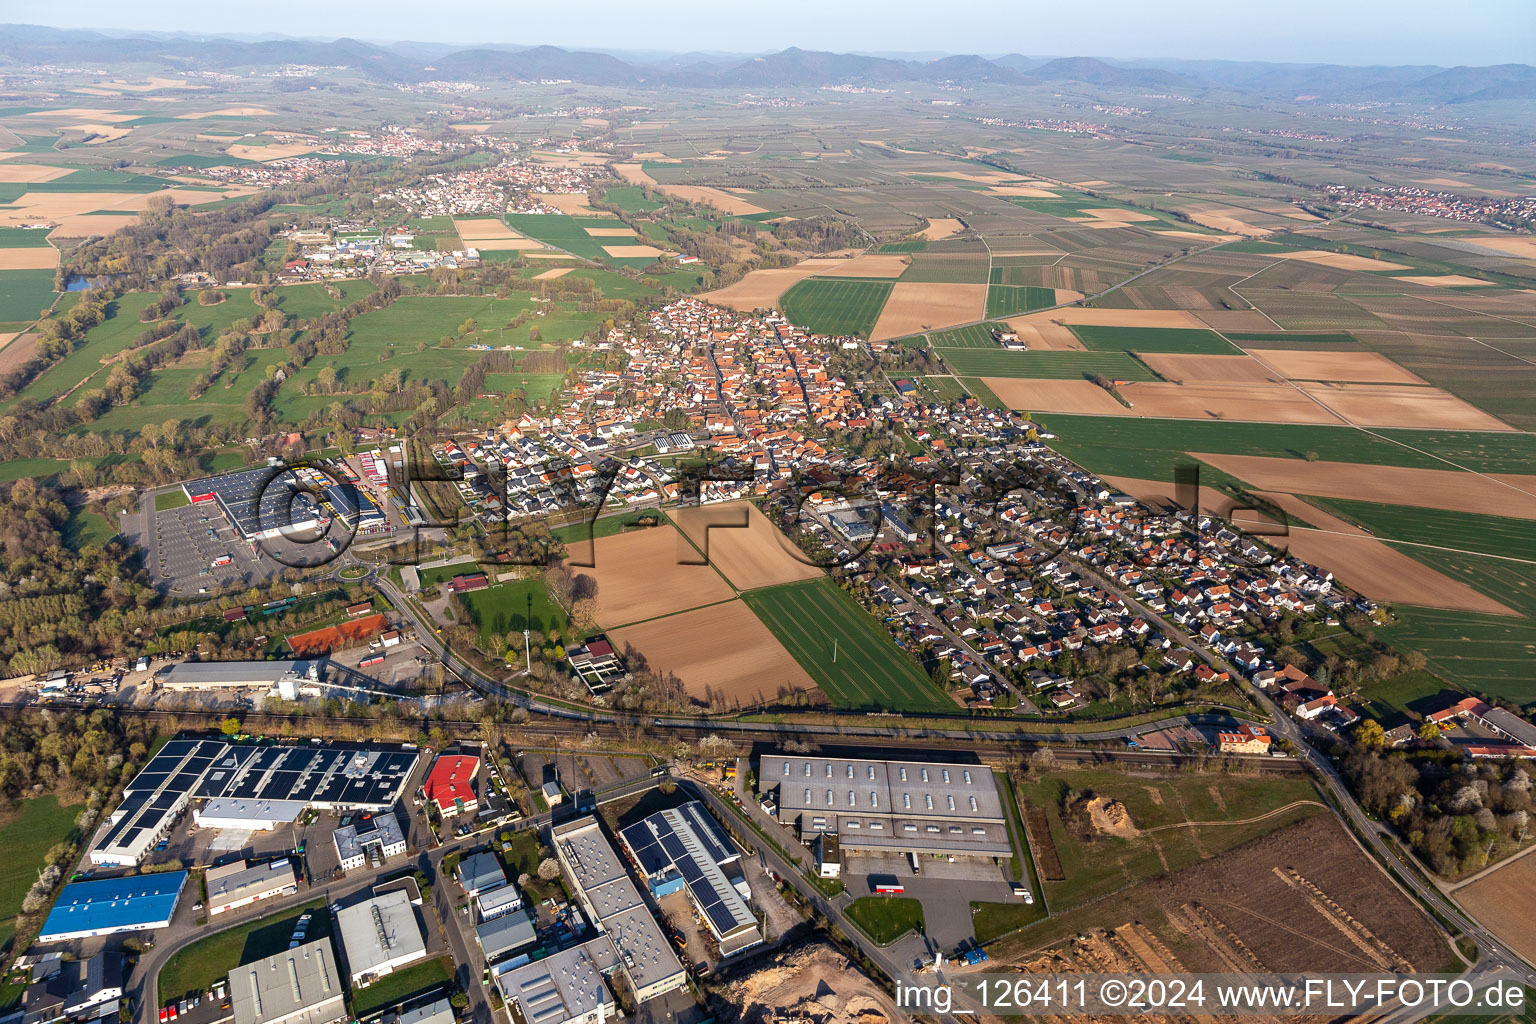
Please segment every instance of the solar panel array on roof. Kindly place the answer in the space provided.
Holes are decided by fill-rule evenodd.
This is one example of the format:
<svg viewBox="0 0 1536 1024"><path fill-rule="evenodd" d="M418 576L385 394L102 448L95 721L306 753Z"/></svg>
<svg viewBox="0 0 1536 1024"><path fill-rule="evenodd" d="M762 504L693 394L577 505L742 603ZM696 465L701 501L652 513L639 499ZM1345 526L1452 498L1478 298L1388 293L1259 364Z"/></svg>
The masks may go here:
<svg viewBox="0 0 1536 1024"><path fill-rule="evenodd" d="M128 785L126 798L111 818L112 824L92 850L90 859L97 864L137 864L152 841L165 833L191 800L297 801L321 807L386 810L398 800L418 756L414 750L376 747L230 744L224 741L179 739L169 742Z"/></svg>
<svg viewBox="0 0 1536 1024"><path fill-rule="evenodd" d="M322 513L312 495L303 488L294 471L257 467L215 476L183 485L189 496L212 494L232 524L247 538L320 518Z"/></svg>
<svg viewBox="0 0 1536 1024"><path fill-rule="evenodd" d="M682 807L657 812L623 830L620 834L636 863L649 879L681 877L692 901L718 937L756 927L755 917L719 867L738 857L731 848L722 844L723 835L698 802L692 801Z"/></svg>

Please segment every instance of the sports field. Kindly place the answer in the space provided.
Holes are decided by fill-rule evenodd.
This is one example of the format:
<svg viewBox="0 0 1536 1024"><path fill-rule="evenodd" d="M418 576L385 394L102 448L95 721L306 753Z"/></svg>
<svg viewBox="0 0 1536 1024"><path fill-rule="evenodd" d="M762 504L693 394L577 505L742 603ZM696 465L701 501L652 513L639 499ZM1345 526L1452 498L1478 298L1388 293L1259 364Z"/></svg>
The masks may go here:
<svg viewBox="0 0 1536 1024"><path fill-rule="evenodd" d="M813 332L828 335L869 335L892 291L892 283L885 281L822 278L802 280L785 292L780 300L783 312L793 323Z"/></svg>
<svg viewBox="0 0 1536 1024"><path fill-rule="evenodd" d="M1007 286L994 283L989 287L986 312L987 317L1008 317L1055 305L1057 301L1054 289L1030 286Z"/></svg>
<svg viewBox="0 0 1536 1024"><path fill-rule="evenodd" d="M1240 351L1213 331L1194 328L1167 328L1096 326L1073 324L1070 328L1079 338L1087 349L1095 351L1150 352L1237 355Z"/></svg>
<svg viewBox="0 0 1536 1024"><path fill-rule="evenodd" d="M749 592L742 597L837 706L856 709L922 712L955 711L956 707L909 657L900 651L871 615L829 580L824 578Z"/></svg>
<svg viewBox="0 0 1536 1024"><path fill-rule="evenodd" d="M497 585L490 588L461 595L471 621L482 635L530 629L548 634L565 630L568 624L566 616L550 597L541 580L526 580ZM460 572L473 570L460 567Z"/></svg>
<svg viewBox="0 0 1536 1024"><path fill-rule="evenodd" d="M995 348L990 350L973 348L945 349L940 353L955 374L966 376L1034 378L1039 379L1083 379L1099 374L1114 380L1151 382L1158 379L1146 366L1128 354L1117 352L1014 352Z"/></svg>

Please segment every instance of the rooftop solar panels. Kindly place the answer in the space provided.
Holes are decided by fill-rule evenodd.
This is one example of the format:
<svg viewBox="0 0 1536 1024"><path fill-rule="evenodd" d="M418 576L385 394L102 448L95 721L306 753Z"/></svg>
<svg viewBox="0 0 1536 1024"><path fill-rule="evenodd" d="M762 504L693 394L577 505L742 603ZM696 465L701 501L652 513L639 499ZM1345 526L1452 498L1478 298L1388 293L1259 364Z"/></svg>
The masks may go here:
<svg viewBox="0 0 1536 1024"><path fill-rule="evenodd" d="M377 747L230 744L222 740L175 740L165 746L127 787L127 797L114 815L114 822L90 853L94 864L137 864L155 838L165 833L192 799L305 804L318 807L383 811L396 803L417 759L415 750Z"/></svg>
<svg viewBox="0 0 1536 1024"><path fill-rule="evenodd" d="M621 836L637 865L653 883L681 877L691 899L718 938L756 928L756 919L720 867L737 859L737 855L702 806L694 801L681 807L657 812L623 830Z"/></svg>
<svg viewBox="0 0 1536 1024"><path fill-rule="evenodd" d="M192 500L216 500L228 519L244 537L249 538L316 520L323 515L313 496L305 489L294 471L259 467L224 474L185 484L184 489Z"/></svg>

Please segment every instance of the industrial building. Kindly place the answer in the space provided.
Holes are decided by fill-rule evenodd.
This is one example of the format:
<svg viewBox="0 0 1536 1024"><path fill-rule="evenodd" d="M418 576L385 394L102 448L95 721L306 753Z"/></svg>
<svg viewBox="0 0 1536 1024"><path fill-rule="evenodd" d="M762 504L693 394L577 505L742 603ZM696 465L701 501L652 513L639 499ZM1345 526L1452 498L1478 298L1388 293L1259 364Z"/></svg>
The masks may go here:
<svg viewBox="0 0 1536 1024"><path fill-rule="evenodd" d="M823 834L835 835L843 852L1011 858L1013 853L1002 803L991 769L974 764L827 758L803 755L762 755L757 789L782 823L795 828L802 841L810 844Z"/></svg>
<svg viewBox="0 0 1536 1024"><path fill-rule="evenodd" d="M213 916L266 899L297 893L297 879L292 861L286 858L253 865L242 859L225 865L209 868L206 875L208 913Z"/></svg>
<svg viewBox="0 0 1536 1024"><path fill-rule="evenodd" d="M396 890L382 893L360 903L342 909L336 916L336 925L353 987L364 986L426 956L425 940L407 893Z"/></svg>
<svg viewBox="0 0 1536 1024"><path fill-rule="evenodd" d="M679 807L660 811L622 830L619 840L656 898L683 890L717 941L722 957L728 957L765 941L756 917L749 907L750 887L738 870L735 883L726 874L725 867L739 863L738 851L699 801L691 801Z"/></svg>
<svg viewBox="0 0 1536 1024"><path fill-rule="evenodd" d="M230 1000L235 1024L331 1024L348 1019L345 1001L345 989L336 966L329 939L319 939L235 968L229 975Z"/></svg>
<svg viewBox="0 0 1536 1024"><path fill-rule="evenodd" d="M391 857L404 855L408 848L397 817L391 810L368 817L367 816L335 830L333 836L338 856L339 866L345 871L361 869L370 858L382 864Z"/></svg>
<svg viewBox="0 0 1536 1024"><path fill-rule="evenodd" d="M323 681L321 662L314 660L277 661L183 662L168 667L155 676L155 686L169 690L247 689L264 693L276 690L291 700L301 687L312 687Z"/></svg>
<svg viewBox="0 0 1536 1024"><path fill-rule="evenodd" d="M590 922L612 942L619 967L638 1002L685 986L686 973L609 841L605 837L595 817L587 816L553 827L552 842L559 861L573 887L578 903Z"/></svg>
<svg viewBox="0 0 1536 1024"><path fill-rule="evenodd" d="M445 755L436 759L424 785L425 796L437 809L441 817L471 812L478 808L478 800L473 786L479 770L479 758L471 755Z"/></svg>
<svg viewBox="0 0 1536 1024"><path fill-rule="evenodd" d="M416 1007L396 1015L386 1015L383 1019L383 1024L455 1024L456 1017L449 999L445 997Z"/></svg>
<svg viewBox="0 0 1536 1024"><path fill-rule="evenodd" d="M169 925L188 877L187 870L145 875L75 882L65 886L43 925L38 942L51 942L162 928Z"/></svg>
<svg viewBox="0 0 1536 1024"><path fill-rule="evenodd" d="M502 974L495 981L515 1024L594 1024L617 1017L617 1004L603 979L618 967L618 959L613 946L604 936Z"/></svg>
<svg viewBox="0 0 1536 1024"><path fill-rule="evenodd" d="M418 758L414 747L342 744L238 744L213 739L175 739L168 743L126 787L124 800L108 819L89 852L92 864L136 866L194 801L203 801L194 813L199 827L266 831L293 821L306 809L384 811L396 804Z"/></svg>

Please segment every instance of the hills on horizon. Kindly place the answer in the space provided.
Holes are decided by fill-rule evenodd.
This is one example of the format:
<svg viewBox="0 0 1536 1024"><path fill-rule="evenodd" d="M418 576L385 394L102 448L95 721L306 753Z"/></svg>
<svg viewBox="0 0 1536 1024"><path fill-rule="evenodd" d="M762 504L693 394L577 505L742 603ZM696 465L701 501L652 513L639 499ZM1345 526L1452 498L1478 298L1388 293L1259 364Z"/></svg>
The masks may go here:
<svg viewBox="0 0 1536 1024"><path fill-rule="evenodd" d="M601 86L749 89L786 89L840 85L891 87L904 83L1025 86L1072 82L1114 89L1240 93L1282 99L1302 97L1437 104L1536 99L1536 67L1520 64L1448 68L1430 65L1375 66L1176 59L1112 60L1086 56L1055 57L954 55L930 58L829 52L796 48L760 55L701 52L674 54L491 44L470 47L407 41L383 44L348 38L318 40L272 34L238 36L94 31L0 24L0 63L51 64L89 62L152 65L168 71L213 70L284 64L350 67L375 80L402 83L435 79L563 80Z"/></svg>

